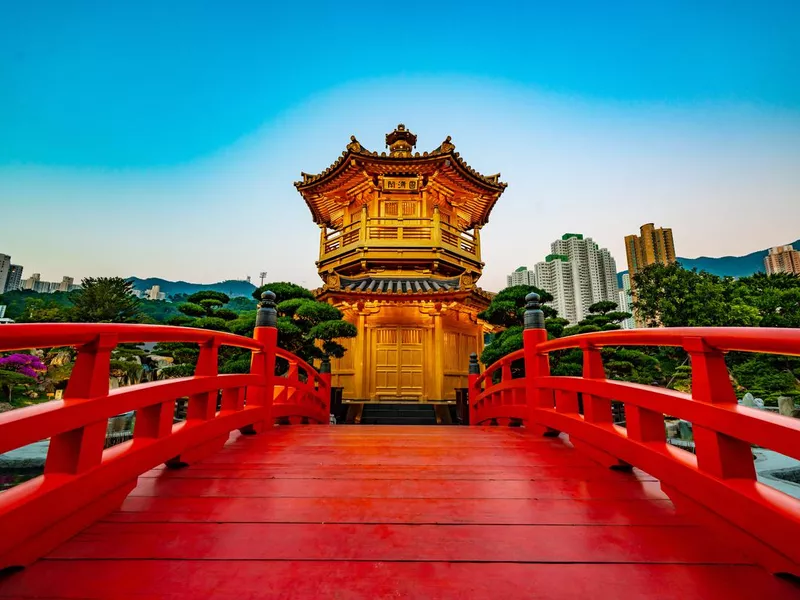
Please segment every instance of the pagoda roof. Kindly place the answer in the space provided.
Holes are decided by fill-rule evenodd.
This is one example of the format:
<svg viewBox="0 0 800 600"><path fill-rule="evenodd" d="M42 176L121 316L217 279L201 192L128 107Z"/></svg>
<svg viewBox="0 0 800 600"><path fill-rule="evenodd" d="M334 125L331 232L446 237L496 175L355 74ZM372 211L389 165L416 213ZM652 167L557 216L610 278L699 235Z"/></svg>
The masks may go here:
<svg viewBox="0 0 800 600"><path fill-rule="evenodd" d="M348 295L361 297L426 298L462 298L468 296L474 296L478 301L488 304L495 295L477 287L464 288L460 284L460 278L441 279L426 277L378 277L350 278L342 277L338 285L334 287L327 286L323 289L316 290L315 295L320 296L331 293L336 294L346 293Z"/></svg>
<svg viewBox="0 0 800 600"><path fill-rule="evenodd" d="M340 157L326 169L317 175L301 172L302 180L293 183L304 197L317 223L328 223L330 211L336 204L332 198L324 199L325 195L352 188L376 175L392 175L415 174L425 176L437 175L437 181L469 193L474 198L468 203L474 218L472 225L484 225L493 206L508 184L500 181L500 174L483 175L470 166L461 158L449 136L433 151L411 153L411 149L416 143L416 136L406 131L402 124L386 137L391 152L371 151L363 147L354 136Z"/></svg>
<svg viewBox="0 0 800 600"><path fill-rule="evenodd" d="M370 277L359 279L341 278L340 288L347 291L386 293L397 294L420 293L442 293L459 290L460 279L458 277L449 279L419 278L375 278Z"/></svg>

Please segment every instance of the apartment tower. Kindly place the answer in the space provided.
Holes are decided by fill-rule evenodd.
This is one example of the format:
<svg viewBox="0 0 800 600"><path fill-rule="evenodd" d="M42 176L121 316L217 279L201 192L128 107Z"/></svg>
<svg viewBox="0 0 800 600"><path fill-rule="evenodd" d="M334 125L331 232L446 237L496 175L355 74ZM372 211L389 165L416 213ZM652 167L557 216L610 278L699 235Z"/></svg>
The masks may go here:
<svg viewBox="0 0 800 600"><path fill-rule="evenodd" d="M792 245L787 245L770 248L768 254L764 259L765 270L768 275L780 273L786 273L800 275L800 252L794 249Z"/></svg>
<svg viewBox="0 0 800 600"><path fill-rule="evenodd" d="M676 261L676 256L671 228L655 228L653 222L640 226L640 235L629 235L625 237L625 242L628 270L632 276L651 264L668 264Z"/></svg>
<svg viewBox="0 0 800 600"><path fill-rule="evenodd" d="M507 276L507 287L522 285L536 286L535 270L530 270L525 266L521 266L514 271L514 272Z"/></svg>
<svg viewBox="0 0 800 600"><path fill-rule="evenodd" d="M555 297L551 305L558 310L559 315L573 323L579 322L589 314L589 306L603 300L617 302L616 263L607 249L599 247L592 239L576 233L567 233L551 244L551 253L544 261L537 264L535 268L535 278L537 286Z"/></svg>

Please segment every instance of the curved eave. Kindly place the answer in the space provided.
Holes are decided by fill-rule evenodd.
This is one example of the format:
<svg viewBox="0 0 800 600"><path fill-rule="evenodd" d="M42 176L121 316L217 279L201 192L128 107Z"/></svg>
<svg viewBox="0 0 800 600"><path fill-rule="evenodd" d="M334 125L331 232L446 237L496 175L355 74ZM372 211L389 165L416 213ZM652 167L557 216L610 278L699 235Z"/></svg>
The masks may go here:
<svg viewBox="0 0 800 600"><path fill-rule="evenodd" d="M451 159L458 169L460 174L469 181L490 192L501 192L507 187L507 183L499 181L499 175L485 176L469 166L460 156L458 152L416 155L411 157L393 157L380 155L376 153L346 151L324 171L316 175L302 173L304 180L293 183L299 191L310 191L314 188L334 180L346 169L352 157L383 165L389 165L396 163L408 165L425 164Z"/></svg>
<svg viewBox="0 0 800 600"><path fill-rule="evenodd" d="M370 172L369 164L378 165L384 170L395 165L402 165L407 168L417 165L428 165L448 161L454 172L479 194L484 194L488 196L486 203L474 217L470 226L485 224L494 205L508 184L499 180L499 175L485 176L471 167L461 158L459 153L454 151L425 154L402 158L379 155L375 152L347 150L330 166L320 174L314 175L303 173L303 180L294 183L297 190L303 195L316 223L326 223L325 211L331 208L318 205L313 197L315 193L324 193L330 191L331 185L353 169ZM364 164L355 165L356 160Z"/></svg>
<svg viewBox="0 0 800 600"><path fill-rule="evenodd" d="M316 299L323 301L329 298L346 298L351 300L396 302L419 301L432 301L436 302L447 301L456 301L463 302L470 299L480 304L487 306L491 303L492 294L485 291L480 288L474 288L466 290L441 290L433 292L407 292L395 293L362 291L337 288L318 288L312 291Z"/></svg>

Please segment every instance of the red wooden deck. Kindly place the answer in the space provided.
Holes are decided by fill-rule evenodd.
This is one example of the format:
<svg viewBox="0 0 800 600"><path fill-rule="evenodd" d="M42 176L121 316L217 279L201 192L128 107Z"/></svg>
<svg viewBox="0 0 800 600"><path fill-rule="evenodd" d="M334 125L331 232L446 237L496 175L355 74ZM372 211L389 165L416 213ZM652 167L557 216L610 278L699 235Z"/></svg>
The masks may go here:
<svg viewBox="0 0 800 600"><path fill-rule="evenodd" d="M602 468L558 438L535 437L522 429L503 428L323 426L290 426L260 436L234 436L220 453L184 470L157 469L145 474L120 510L94 524L28 568L0 580L1 598L426 598L681 598L800 598L797 586L774 577L709 532L678 516L657 482L643 472L623 473Z"/></svg>

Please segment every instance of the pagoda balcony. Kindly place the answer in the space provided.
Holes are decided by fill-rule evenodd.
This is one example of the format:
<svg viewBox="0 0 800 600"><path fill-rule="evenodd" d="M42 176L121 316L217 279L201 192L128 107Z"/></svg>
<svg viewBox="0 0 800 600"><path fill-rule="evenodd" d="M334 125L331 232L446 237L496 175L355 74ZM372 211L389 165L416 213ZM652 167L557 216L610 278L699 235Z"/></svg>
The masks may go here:
<svg viewBox="0 0 800 600"><path fill-rule="evenodd" d="M376 217L362 219L334 231L322 228L319 265L335 260L346 258L350 255L364 256L364 253L398 251L420 256L439 252L445 255L450 255L457 259L466 259L468 263L477 265L481 263L479 235L465 231L435 218L389 218Z"/></svg>

